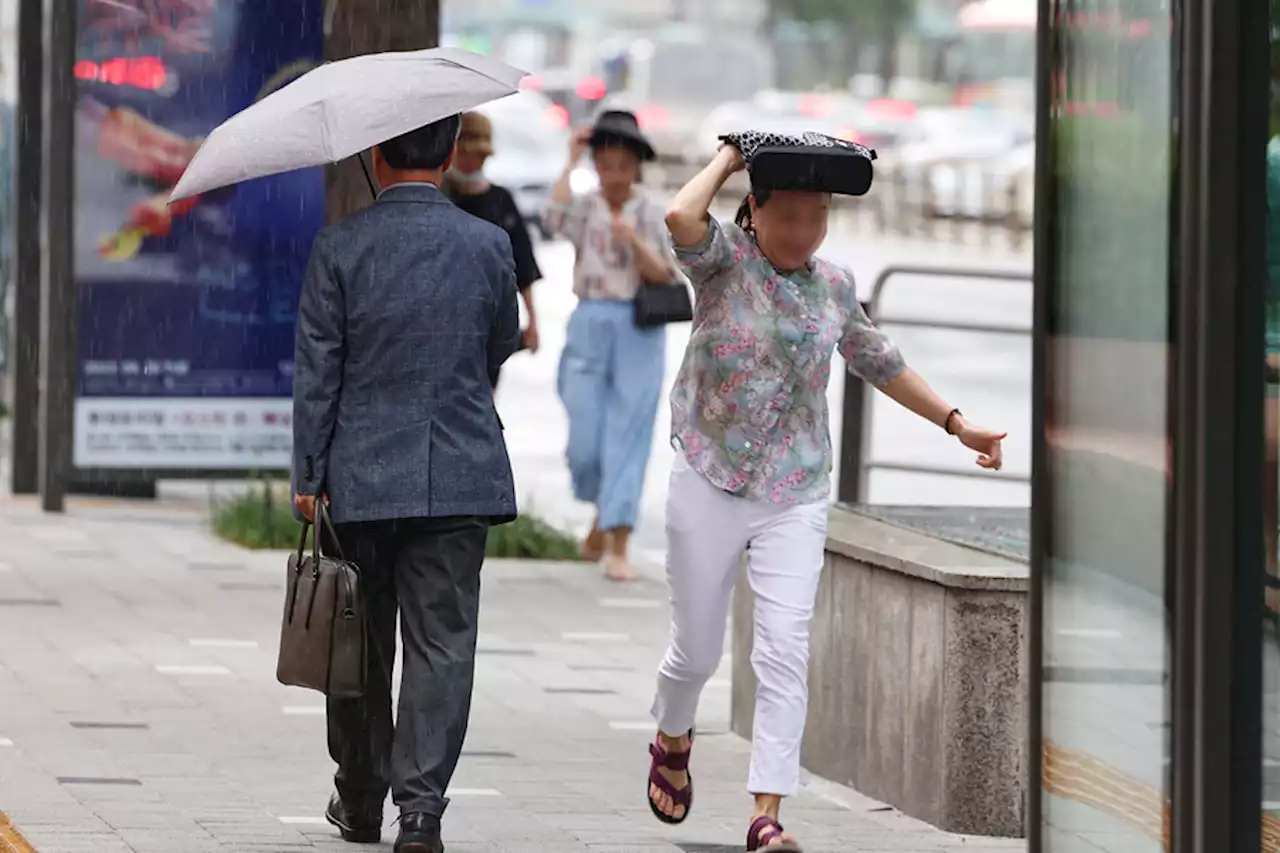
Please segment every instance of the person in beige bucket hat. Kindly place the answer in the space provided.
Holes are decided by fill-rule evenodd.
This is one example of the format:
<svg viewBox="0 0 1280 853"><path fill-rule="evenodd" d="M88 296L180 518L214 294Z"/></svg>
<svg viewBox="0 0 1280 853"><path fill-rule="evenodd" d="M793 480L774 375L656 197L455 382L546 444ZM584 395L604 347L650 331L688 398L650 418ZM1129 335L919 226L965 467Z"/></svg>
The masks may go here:
<svg viewBox="0 0 1280 853"><path fill-rule="evenodd" d="M487 158L493 155L493 127L491 119L482 113L474 111L463 113L458 143L458 153L466 153L478 158Z"/></svg>
<svg viewBox="0 0 1280 853"><path fill-rule="evenodd" d="M522 334L522 349L535 353L539 346L538 328L531 288L542 276L536 260L528 227L518 208L514 198L508 190L487 180L484 175L485 162L495 153L492 120L482 112L463 112L453 163L441 188L460 209L505 229L510 237L515 264L517 285L528 316L528 323ZM495 392L499 379L499 370L494 370L489 377Z"/></svg>

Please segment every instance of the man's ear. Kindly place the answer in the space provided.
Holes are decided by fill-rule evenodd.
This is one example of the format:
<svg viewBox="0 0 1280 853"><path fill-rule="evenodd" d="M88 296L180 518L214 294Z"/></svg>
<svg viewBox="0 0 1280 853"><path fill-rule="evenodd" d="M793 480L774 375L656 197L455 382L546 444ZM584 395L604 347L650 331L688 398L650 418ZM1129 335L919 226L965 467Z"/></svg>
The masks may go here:
<svg viewBox="0 0 1280 853"><path fill-rule="evenodd" d="M456 145L450 152L450 153L444 162L441 167L441 171L448 171L453 164L456 154Z"/></svg>

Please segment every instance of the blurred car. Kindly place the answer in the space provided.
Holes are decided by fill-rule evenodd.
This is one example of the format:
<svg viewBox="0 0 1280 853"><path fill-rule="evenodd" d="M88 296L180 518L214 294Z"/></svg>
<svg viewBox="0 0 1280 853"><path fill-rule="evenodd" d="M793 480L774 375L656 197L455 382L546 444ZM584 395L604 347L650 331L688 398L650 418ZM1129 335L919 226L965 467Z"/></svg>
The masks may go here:
<svg viewBox="0 0 1280 853"><path fill-rule="evenodd" d="M958 218L990 221L996 219L1013 222L1022 227L1029 227L1033 217L1035 145L1030 142L1000 156L935 165L929 172L929 204L932 215L939 217Z"/></svg>
<svg viewBox="0 0 1280 853"><path fill-rule="evenodd" d="M917 106L909 101L885 99L875 99L836 109L829 117L830 135L864 145L874 150L882 157L892 154L919 138L920 131Z"/></svg>
<svg viewBox="0 0 1280 853"><path fill-rule="evenodd" d="M1031 165L1034 159L1034 128L1032 115L1017 111L974 108L941 108L921 111L910 140L898 149L886 165L906 192L904 204L918 209L925 218L1004 219L1014 215L1030 217Z"/></svg>
<svg viewBox="0 0 1280 853"><path fill-rule="evenodd" d="M881 155L914 140L916 112L915 104L885 99L858 101L841 93L819 92L786 92L767 90L760 93L751 101L734 101L719 105L708 114L695 134L685 156L690 162L705 158L716 148L720 136L729 132L748 129L793 133L811 130L866 145Z"/></svg>
<svg viewBox="0 0 1280 853"><path fill-rule="evenodd" d="M836 119L836 115L847 115L851 108L844 104L838 112L806 107L803 94L766 92L752 101L733 101L721 104L713 109L700 124L685 151L685 161L695 163L707 160L718 147L721 136L733 132L751 130L795 135L809 130L838 136L842 130L847 134L844 121Z"/></svg>
<svg viewBox="0 0 1280 853"><path fill-rule="evenodd" d="M1034 116L1019 112L971 108L945 108L920 111L911 141L901 152L901 163L919 166L962 160L972 160L1003 156L1034 140Z"/></svg>
<svg viewBox="0 0 1280 853"><path fill-rule="evenodd" d="M719 105L710 111L694 133L684 151L684 161L691 163L700 163L711 157L719 145L720 136L732 132L751 128L752 122L758 115L758 110L749 102L734 101Z"/></svg>
<svg viewBox="0 0 1280 853"><path fill-rule="evenodd" d="M1006 220L1013 216L1030 218L1032 179L1030 165L1034 158L1033 116L1016 111L947 107L943 108L921 107L910 121L901 124L892 145L861 138L882 155L877 163L877 180L882 186L877 198L886 218L901 223L940 218Z"/></svg>
<svg viewBox="0 0 1280 853"><path fill-rule="evenodd" d="M489 103L480 109L493 121L495 152L486 165L485 172L490 181L509 189L525 219L544 238L549 237L543 218L553 187L562 173L568 155L571 132L564 109L539 93L526 91ZM598 186L598 179L588 162L577 168L571 178L575 193L589 192Z"/></svg>
<svg viewBox="0 0 1280 853"><path fill-rule="evenodd" d="M624 86L608 93L634 111L662 161L680 163L693 148L692 139L707 116L718 104L749 99L772 79L772 56L758 33L750 27L719 26L712 30L701 24L677 22L657 28L629 45Z"/></svg>
<svg viewBox="0 0 1280 853"><path fill-rule="evenodd" d="M805 91L765 89L757 92L752 101L757 108L780 115L802 116L814 119L825 119L858 106L859 102L848 93L824 89Z"/></svg>
<svg viewBox="0 0 1280 853"><path fill-rule="evenodd" d="M594 118L608 92L607 81L597 76L580 74L569 68L551 68L526 78L522 85L524 89L543 95L553 104L561 108L571 125L576 127L589 122Z"/></svg>

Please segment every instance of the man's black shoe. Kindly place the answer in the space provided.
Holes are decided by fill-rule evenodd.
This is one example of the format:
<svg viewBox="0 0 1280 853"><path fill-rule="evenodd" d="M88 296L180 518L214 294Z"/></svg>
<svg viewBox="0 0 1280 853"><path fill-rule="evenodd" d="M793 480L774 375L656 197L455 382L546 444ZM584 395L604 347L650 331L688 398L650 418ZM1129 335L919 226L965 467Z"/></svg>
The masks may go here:
<svg viewBox="0 0 1280 853"><path fill-rule="evenodd" d="M382 815L380 809L366 808L357 808L344 803L336 793L330 800L325 816L328 822L338 829L342 838L347 842L375 844L381 841L381 833Z"/></svg>
<svg viewBox="0 0 1280 853"><path fill-rule="evenodd" d="M394 847L394 853L443 853L444 849L441 839L439 818L423 813L407 813L401 815L399 835Z"/></svg>

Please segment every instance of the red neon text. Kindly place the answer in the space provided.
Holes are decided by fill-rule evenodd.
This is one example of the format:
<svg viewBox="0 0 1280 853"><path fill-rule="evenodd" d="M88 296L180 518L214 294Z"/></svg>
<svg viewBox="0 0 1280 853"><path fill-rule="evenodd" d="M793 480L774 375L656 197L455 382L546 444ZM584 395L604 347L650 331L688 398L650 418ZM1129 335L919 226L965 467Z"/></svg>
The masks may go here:
<svg viewBox="0 0 1280 853"><path fill-rule="evenodd" d="M167 72L162 62L156 57L113 58L100 63L86 60L77 62L74 67L74 77L82 80L154 91L162 88L167 80Z"/></svg>

